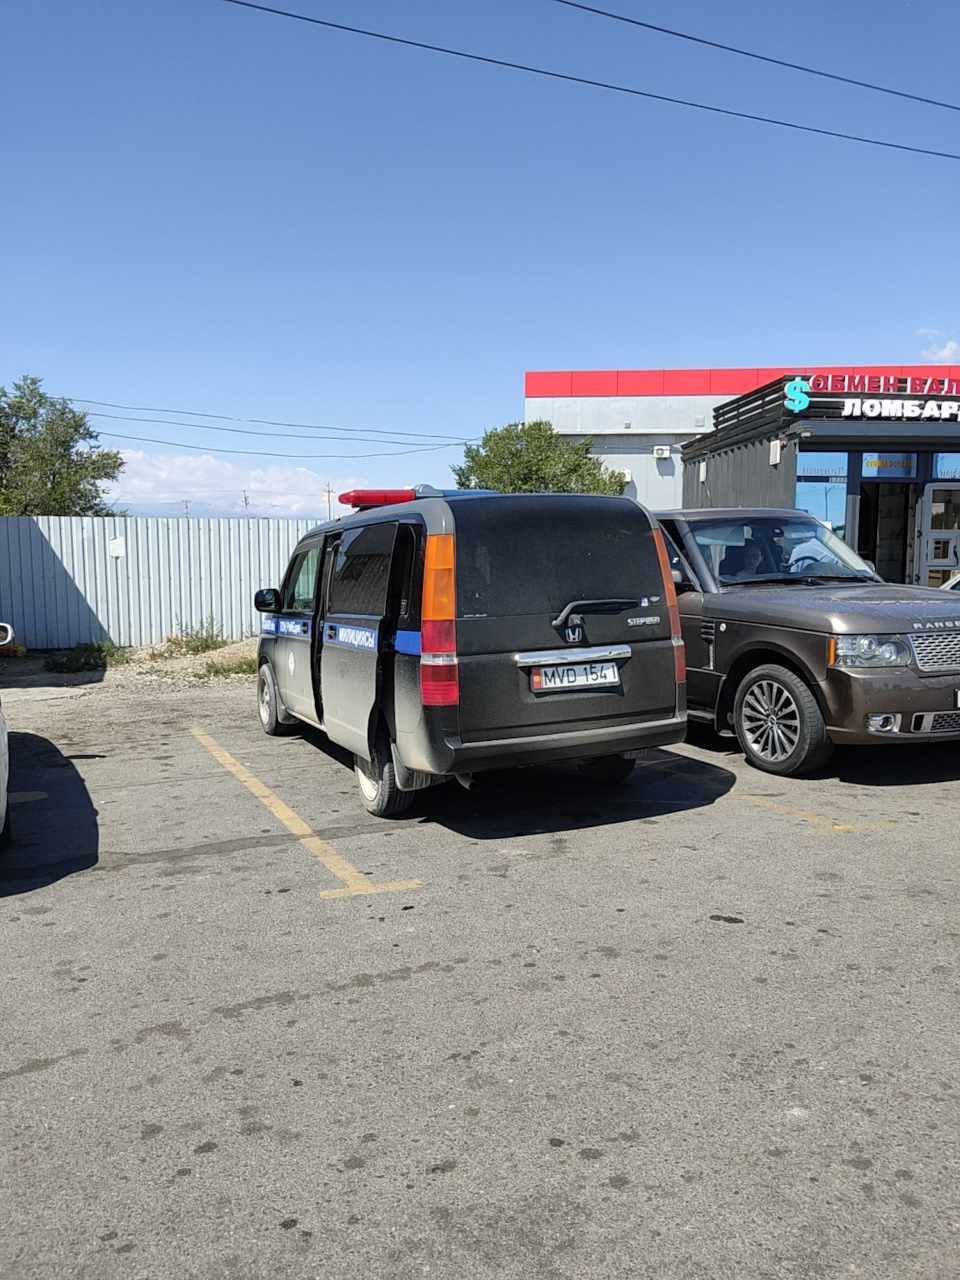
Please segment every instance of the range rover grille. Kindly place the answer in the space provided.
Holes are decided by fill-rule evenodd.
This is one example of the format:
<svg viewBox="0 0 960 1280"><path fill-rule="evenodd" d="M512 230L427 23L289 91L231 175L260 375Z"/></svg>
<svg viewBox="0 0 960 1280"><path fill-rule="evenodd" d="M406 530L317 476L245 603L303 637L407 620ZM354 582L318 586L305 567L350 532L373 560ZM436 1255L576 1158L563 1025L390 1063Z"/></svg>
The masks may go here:
<svg viewBox="0 0 960 1280"><path fill-rule="evenodd" d="M942 672L960 669L960 631L955 632L938 632L914 634L909 637L919 670L929 672Z"/></svg>

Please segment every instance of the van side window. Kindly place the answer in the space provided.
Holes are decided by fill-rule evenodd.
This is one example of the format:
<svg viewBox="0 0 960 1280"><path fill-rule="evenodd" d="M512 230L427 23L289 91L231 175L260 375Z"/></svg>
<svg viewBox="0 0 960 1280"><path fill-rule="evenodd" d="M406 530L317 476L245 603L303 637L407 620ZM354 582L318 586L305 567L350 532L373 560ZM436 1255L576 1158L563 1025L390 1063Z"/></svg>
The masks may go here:
<svg viewBox="0 0 960 1280"><path fill-rule="evenodd" d="M419 593L418 587L422 578L422 566L420 552L422 544L419 527L408 524L401 524L396 539L392 570L389 586L386 615L406 627L418 627L420 622Z"/></svg>
<svg viewBox="0 0 960 1280"><path fill-rule="evenodd" d="M300 552L293 561L288 572L283 591L282 609L292 611L313 612L316 596L317 573L320 555L320 544L314 544Z"/></svg>
<svg viewBox="0 0 960 1280"><path fill-rule="evenodd" d="M325 540L323 557L318 585L319 615L324 618L330 611L331 594L334 568L339 548L340 539L339 535L329 536Z"/></svg>
<svg viewBox="0 0 960 1280"><path fill-rule="evenodd" d="M678 547L671 532L661 524L661 531L667 552L668 560L671 570L679 571L682 583L700 589L690 566Z"/></svg>
<svg viewBox="0 0 960 1280"><path fill-rule="evenodd" d="M341 542L333 572L329 605L330 614L379 617L384 615L393 549L397 531L397 522L375 524L346 532Z"/></svg>

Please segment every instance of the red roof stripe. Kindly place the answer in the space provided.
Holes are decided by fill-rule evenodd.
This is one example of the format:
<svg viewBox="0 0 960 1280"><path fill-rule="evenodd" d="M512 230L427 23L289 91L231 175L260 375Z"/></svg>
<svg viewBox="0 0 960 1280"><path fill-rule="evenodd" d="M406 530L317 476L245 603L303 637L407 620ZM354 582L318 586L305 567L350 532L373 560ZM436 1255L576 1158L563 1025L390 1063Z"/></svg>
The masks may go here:
<svg viewBox="0 0 960 1280"><path fill-rule="evenodd" d="M775 368L731 369L581 371L538 371L525 373L525 395L529 398L558 398L599 396L712 395L736 396L753 390L783 375L797 373L854 374L881 376L903 376L960 379L960 366L936 365L876 366L794 366Z"/></svg>

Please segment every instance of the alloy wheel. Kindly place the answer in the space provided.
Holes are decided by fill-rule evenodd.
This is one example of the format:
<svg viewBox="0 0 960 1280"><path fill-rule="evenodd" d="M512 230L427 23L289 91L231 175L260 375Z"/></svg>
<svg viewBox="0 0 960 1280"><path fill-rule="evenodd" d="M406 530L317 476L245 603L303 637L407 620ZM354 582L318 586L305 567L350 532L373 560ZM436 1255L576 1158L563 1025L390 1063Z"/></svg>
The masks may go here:
<svg viewBox="0 0 960 1280"><path fill-rule="evenodd" d="M751 749L760 759L775 764L783 763L796 751L801 735L801 712L790 691L777 681L770 679L763 679L754 684L744 696L741 712L741 723L744 736Z"/></svg>

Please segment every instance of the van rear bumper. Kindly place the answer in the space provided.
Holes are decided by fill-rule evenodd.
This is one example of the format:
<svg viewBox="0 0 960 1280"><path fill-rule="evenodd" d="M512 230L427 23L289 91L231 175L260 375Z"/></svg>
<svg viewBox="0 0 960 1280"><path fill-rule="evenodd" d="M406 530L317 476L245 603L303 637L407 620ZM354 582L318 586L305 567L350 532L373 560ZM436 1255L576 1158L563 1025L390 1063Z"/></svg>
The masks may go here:
<svg viewBox="0 0 960 1280"><path fill-rule="evenodd" d="M572 732L464 743L458 739L445 739L443 755L448 757L435 771L442 774L470 773L557 761L581 759L672 744L683 740L686 730L686 716L681 715L666 719Z"/></svg>

